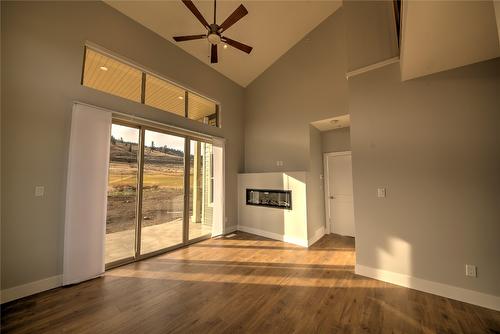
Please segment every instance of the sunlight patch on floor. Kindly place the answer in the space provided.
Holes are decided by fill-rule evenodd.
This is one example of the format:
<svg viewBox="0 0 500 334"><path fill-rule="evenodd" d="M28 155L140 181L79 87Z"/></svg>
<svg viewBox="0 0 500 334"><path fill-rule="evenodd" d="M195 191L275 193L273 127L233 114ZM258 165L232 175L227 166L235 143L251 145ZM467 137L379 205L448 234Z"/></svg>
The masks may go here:
<svg viewBox="0 0 500 334"><path fill-rule="evenodd" d="M294 287L322 287L329 288L333 287L340 288L344 287L353 288L369 288L370 283L375 280L367 278L366 279L360 278L353 281L351 276L347 274L346 278L318 277L309 278L296 276L292 273L288 276L278 276L258 275L258 273L239 274L223 273L212 273L208 274L202 273L174 272L163 272L143 270L128 270L122 269L107 273L106 276L111 277L115 277L139 279L152 279L170 281L197 282L218 283L250 284L261 285L272 285ZM352 270L334 270L337 272L348 272Z"/></svg>

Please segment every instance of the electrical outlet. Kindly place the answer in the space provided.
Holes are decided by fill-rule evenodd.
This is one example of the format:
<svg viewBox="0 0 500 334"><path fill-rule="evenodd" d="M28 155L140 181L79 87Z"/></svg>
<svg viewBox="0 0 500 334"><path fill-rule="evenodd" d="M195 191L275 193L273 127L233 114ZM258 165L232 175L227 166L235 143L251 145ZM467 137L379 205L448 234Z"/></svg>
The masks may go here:
<svg viewBox="0 0 500 334"><path fill-rule="evenodd" d="M276 166L282 167L283 165L283 161L278 160L277 162L276 160Z"/></svg>
<svg viewBox="0 0 500 334"><path fill-rule="evenodd" d="M386 196L386 188L378 188L377 191L377 197L381 198L385 198Z"/></svg>
<svg viewBox="0 0 500 334"><path fill-rule="evenodd" d="M466 265L466 276L473 277L477 277L477 269L475 265L467 264Z"/></svg>

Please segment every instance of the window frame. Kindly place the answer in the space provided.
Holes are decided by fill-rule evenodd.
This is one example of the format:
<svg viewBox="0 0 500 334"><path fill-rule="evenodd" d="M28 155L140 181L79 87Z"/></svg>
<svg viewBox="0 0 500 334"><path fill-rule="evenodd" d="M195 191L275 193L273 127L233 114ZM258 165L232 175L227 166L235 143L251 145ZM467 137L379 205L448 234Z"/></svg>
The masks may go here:
<svg viewBox="0 0 500 334"><path fill-rule="evenodd" d="M210 174L209 179L210 177L209 184L209 188L210 186L209 192L208 206L213 207L214 205L214 162L213 147L213 143L210 155Z"/></svg>
<svg viewBox="0 0 500 334"><path fill-rule="evenodd" d="M142 84L143 88L141 99L141 103L150 107L174 114L181 117L188 118L188 105L187 101L188 99L189 91L183 88L168 81L157 75L146 72L142 72L143 76L142 80L143 80ZM148 83L147 85L148 76L151 78L162 81L166 83L182 90L182 96L183 112L184 116L177 112L171 111L157 107L153 106L152 104L148 104L147 98L147 91ZM209 100L212 102L214 101Z"/></svg>
<svg viewBox="0 0 500 334"><path fill-rule="evenodd" d="M172 114L179 117L188 119L197 123L201 123L214 128L214 125L189 118L189 94L195 94L215 104L215 114L210 117L215 118L216 123L215 128L222 128L221 115L221 103L203 94L179 84L152 70L151 70L124 57L116 54L96 44L87 41L84 45L83 51L83 57L81 77L81 85L88 88L95 89L84 85L84 80L87 51L89 49L127 65L137 70L141 71L142 75L141 83L140 102L129 100L130 101L142 104L155 109ZM181 116L177 113L157 108L145 103L146 91L146 79L147 75L155 77L183 90L184 90L184 100L185 106L184 111L184 116ZM102 91L107 94L113 95L114 94Z"/></svg>

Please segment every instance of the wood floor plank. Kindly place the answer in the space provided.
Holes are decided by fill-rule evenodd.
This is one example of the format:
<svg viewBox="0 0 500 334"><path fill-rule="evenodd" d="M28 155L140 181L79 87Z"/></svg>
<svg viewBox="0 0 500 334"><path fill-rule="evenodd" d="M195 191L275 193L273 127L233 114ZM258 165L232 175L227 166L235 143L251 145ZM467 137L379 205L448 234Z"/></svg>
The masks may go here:
<svg viewBox="0 0 500 334"><path fill-rule="evenodd" d="M393 285L354 274L355 254L354 239L328 234L309 249L244 233L238 232L234 236L212 239L152 258L108 271L103 277L69 287L55 289L1 305L1 333L8 333L221 333L489 333L500 333L500 312Z"/></svg>

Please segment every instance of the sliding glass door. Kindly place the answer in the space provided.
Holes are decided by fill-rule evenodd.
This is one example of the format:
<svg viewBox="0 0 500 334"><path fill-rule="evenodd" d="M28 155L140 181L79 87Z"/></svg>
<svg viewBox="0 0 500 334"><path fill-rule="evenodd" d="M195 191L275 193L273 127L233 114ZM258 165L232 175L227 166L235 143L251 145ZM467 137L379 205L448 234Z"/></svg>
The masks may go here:
<svg viewBox="0 0 500 334"><path fill-rule="evenodd" d="M140 254L145 254L157 251L183 243L184 219L184 181L185 138L149 130L145 130L143 176L142 191L141 238Z"/></svg>
<svg viewBox="0 0 500 334"><path fill-rule="evenodd" d="M190 140L190 173L189 196L189 232L188 236L190 240L205 236L212 235L212 222L213 218L214 194L213 159L212 144L194 140Z"/></svg>
<svg viewBox="0 0 500 334"><path fill-rule="evenodd" d="M112 126L110 145L110 159L108 177L107 213L106 226L105 251L105 262L109 263L135 257L137 213L137 198L138 172L139 170L138 159L140 132L139 128L114 124Z"/></svg>
<svg viewBox="0 0 500 334"><path fill-rule="evenodd" d="M110 159L108 183L108 208L106 222L106 233L105 256L107 267L111 267L165 251L211 236L215 212L214 207L214 157L212 144L203 140L138 125L130 125L126 123L114 124L112 126L112 135L110 141Z"/></svg>

